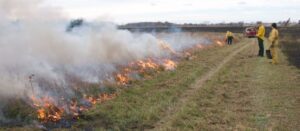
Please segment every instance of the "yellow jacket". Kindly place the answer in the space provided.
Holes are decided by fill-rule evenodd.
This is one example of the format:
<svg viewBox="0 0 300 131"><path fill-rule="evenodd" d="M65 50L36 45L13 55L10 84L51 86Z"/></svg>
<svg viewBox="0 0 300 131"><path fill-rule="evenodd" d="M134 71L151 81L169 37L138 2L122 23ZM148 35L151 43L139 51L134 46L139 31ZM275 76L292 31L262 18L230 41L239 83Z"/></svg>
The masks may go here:
<svg viewBox="0 0 300 131"><path fill-rule="evenodd" d="M233 37L233 33L229 31L227 31L226 35L226 39L228 37Z"/></svg>
<svg viewBox="0 0 300 131"><path fill-rule="evenodd" d="M265 33L265 27L262 25L260 25L256 36L262 39L264 39Z"/></svg>
<svg viewBox="0 0 300 131"><path fill-rule="evenodd" d="M278 30L274 28L273 28L269 35L269 40L272 44L277 45L278 44L279 34Z"/></svg>

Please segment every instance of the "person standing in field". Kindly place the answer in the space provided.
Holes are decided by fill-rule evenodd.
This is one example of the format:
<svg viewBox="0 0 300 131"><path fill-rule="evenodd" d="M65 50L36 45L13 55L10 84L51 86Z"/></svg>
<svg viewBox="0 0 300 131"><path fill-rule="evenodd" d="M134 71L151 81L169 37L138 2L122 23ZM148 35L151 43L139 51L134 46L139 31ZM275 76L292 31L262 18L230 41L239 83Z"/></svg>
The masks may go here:
<svg viewBox="0 0 300 131"><path fill-rule="evenodd" d="M233 41L233 33L229 31L227 31L226 36L226 40L228 45L231 45Z"/></svg>
<svg viewBox="0 0 300 131"><path fill-rule="evenodd" d="M277 28L277 24L276 23L272 23L272 30L269 35L269 40L271 44L270 47L270 49L272 57L272 64L278 64L278 47L279 43L278 41L279 37L279 33Z"/></svg>
<svg viewBox="0 0 300 131"><path fill-rule="evenodd" d="M264 55L264 42L265 32L265 28L262 22L259 22L257 23L259 27L258 26L258 31L256 35L258 40L259 49L258 56L263 57Z"/></svg>

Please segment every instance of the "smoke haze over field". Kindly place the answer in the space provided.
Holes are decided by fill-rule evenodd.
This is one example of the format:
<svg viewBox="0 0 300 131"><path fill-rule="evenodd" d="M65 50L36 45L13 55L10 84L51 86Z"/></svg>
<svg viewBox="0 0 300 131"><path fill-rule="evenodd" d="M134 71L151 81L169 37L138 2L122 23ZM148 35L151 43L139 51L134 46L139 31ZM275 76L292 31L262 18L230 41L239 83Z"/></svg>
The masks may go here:
<svg viewBox="0 0 300 131"><path fill-rule="evenodd" d="M125 64L129 62L148 57L158 57L168 55L159 47L158 40L155 36L148 34L134 34L125 30L118 30L113 23L96 21L84 24L83 26L76 28L71 32L65 32L68 21L63 14L53 7L46 7L41 5L41 1L37 0L0 0L0 58L0 96L9 96L22 95L33 87L36 93L40 93L45 94L45 90L56 88L64 88L67 94L72 95L72 91L69 76L74 77L83 81L92 82L98 82L104 79L107 75L117 70L116 66L120 64ZM169 42L172 48L179 50L189 47L194 44L198 44L206 41L202 38L198 38L194 40L190 37L181 36L174 39L168 35L162 38ZM33 80L28 78L33 75ZM189 39L189 43L183 43Z"/></svg>

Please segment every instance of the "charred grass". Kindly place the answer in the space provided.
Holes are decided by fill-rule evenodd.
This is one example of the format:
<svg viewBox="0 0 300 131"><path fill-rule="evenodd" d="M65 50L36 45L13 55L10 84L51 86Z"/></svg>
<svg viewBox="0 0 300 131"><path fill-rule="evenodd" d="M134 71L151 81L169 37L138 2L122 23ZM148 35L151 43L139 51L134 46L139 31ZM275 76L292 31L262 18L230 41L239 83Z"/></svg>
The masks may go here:
<svg viewBox="0 0 300 131"><path fill-rule="evenodd" d="M293 65L299 68L300 68L300 40L299 36L300 30L296 31L298 32L291 33L287 32L283 32L283 35L281 36L281 40L280 42L282 51L288 58L287 60Z"/></svg>

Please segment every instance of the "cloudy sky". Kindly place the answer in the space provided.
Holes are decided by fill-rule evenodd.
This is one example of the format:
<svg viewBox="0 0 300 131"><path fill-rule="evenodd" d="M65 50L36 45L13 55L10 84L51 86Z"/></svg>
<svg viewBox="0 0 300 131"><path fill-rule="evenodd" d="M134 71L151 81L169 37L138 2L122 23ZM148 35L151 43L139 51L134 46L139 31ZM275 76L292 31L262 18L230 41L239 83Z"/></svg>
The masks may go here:
<svg viewBox="0 0 300 131"><path fill-rule="evenodd" d="M294 21L300 20L300 0L46 0L45 4L48 5L59 7L72 18L83 18L91 20L96 19L100 19L111 20L121 24L129 22L150 21L167 21L179 23L183 23L188 22L188 23L213 22L233 22L242 21L253 22L257 21L274 22L286 20L290 18Z"/></svg>

